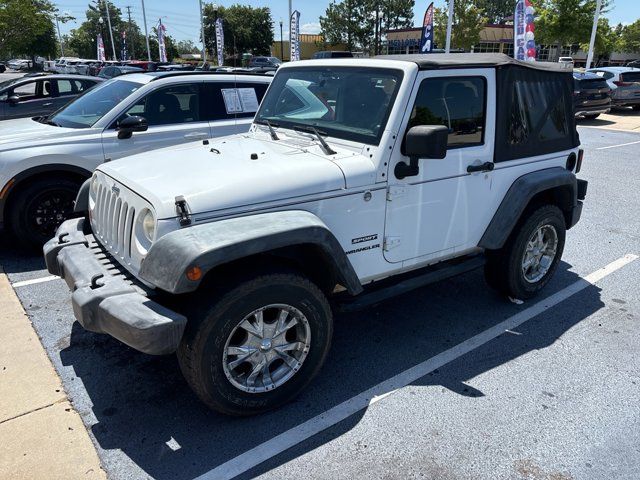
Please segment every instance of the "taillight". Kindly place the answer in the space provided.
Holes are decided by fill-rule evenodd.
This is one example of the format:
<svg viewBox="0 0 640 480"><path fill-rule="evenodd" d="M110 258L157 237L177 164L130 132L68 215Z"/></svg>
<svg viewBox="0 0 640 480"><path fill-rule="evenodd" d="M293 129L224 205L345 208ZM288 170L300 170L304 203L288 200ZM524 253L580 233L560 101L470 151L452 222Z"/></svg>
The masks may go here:
<svg viewBox="0 0 640 480"><path fill-rule="evenodd" d="M579 173L581 169L583 159L584 151L583 149L579 149L578 153L578 157L576 167L575 173Z"/></svg>
<svg viewBox="0 0 640 480"><path fill-rule="evenodd" d="M633 83L631 82L626 82L619 80L621 81L613 81L614 84L619 87L625 87L633 85Z"/></svg>

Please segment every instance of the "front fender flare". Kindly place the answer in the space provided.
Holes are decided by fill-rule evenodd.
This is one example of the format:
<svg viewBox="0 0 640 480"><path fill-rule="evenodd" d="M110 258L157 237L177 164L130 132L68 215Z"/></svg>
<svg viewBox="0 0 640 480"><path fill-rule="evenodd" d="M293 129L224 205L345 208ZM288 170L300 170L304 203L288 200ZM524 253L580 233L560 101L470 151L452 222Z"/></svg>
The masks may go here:
<svg viewBox="0 0 640 480"><path fill-rule="evenodd" d="M337 276L339 282L353 295L362 292L362 286L342 247L326 225L314 214L304 211L282 211L235 218L193 226L172 232L160 238L150 249L142 264L139 275L144 280L168 292L176 294L195 291L206 274L217 266L254 255L289 246L311 244L321 249L332 264L328 265ZM202 278L197 281L191 281L186 276L187 269L197 265L202 271Z"/></svg>

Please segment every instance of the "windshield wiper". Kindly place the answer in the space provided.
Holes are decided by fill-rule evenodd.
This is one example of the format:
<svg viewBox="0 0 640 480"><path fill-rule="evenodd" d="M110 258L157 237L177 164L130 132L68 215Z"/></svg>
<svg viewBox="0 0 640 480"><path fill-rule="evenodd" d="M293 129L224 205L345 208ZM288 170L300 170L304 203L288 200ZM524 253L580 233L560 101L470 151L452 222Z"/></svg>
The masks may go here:
<svg viewBox="0 0 640 480"><path fill-rule="evenodd" d="M323 151L326 155L335 155L337 152L332 149L326 142L322 136L322 134L327 135L327 132L322 132L313 126L296 126L293 128L295 132L296 131L308 133L313 133L316 137L320 143L321 147Z"/></svg>
<svg viewBox="0 0 640 480"><path fill-rule="evenodd" d="M275 141L280 140L272 125L269 120L265 119L264 122L268 126L271 138L271 139ZM279 125L274 125L277 126Z"/></svg>

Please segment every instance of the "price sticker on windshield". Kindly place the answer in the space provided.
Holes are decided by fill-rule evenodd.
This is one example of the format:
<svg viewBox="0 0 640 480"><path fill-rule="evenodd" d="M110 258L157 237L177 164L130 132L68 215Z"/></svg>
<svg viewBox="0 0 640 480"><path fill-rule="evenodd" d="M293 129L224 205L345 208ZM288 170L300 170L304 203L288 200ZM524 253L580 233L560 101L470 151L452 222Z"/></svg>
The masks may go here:
<svg viewBox="0 0 640 480"><path fill-rule="evenodd" d="M258 109L259 104L256 93L254 88L233 88L229 89L221 89L227 114L244 113L255 113Z"/></svg>
<svg viewBox="0 0 640 480"><path fill-rule="evenodd" d="M227 114L243 113L242 104L237 89L233 88L231 89L221 89L224 101Z"/></svg>

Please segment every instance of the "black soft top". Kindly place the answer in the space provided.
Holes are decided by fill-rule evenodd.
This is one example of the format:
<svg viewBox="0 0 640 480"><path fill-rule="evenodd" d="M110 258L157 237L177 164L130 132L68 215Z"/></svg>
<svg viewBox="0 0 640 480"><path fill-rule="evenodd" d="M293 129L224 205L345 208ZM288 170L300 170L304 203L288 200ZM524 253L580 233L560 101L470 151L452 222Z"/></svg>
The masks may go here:
<svg viewBox="0 0 640 480"><path fill-rule="evenodd" d="M505 54L499 53L457 53L443 54L434 53L430 54L388 55L381 55L376 58L410 62L417 64L420 70L430 70L460 68L485 68L511 66L518 66L536 70L542 70L551 72L568 73L572 73L572 67L560 63L544 62L525 62L517 60Z"/></svg>

